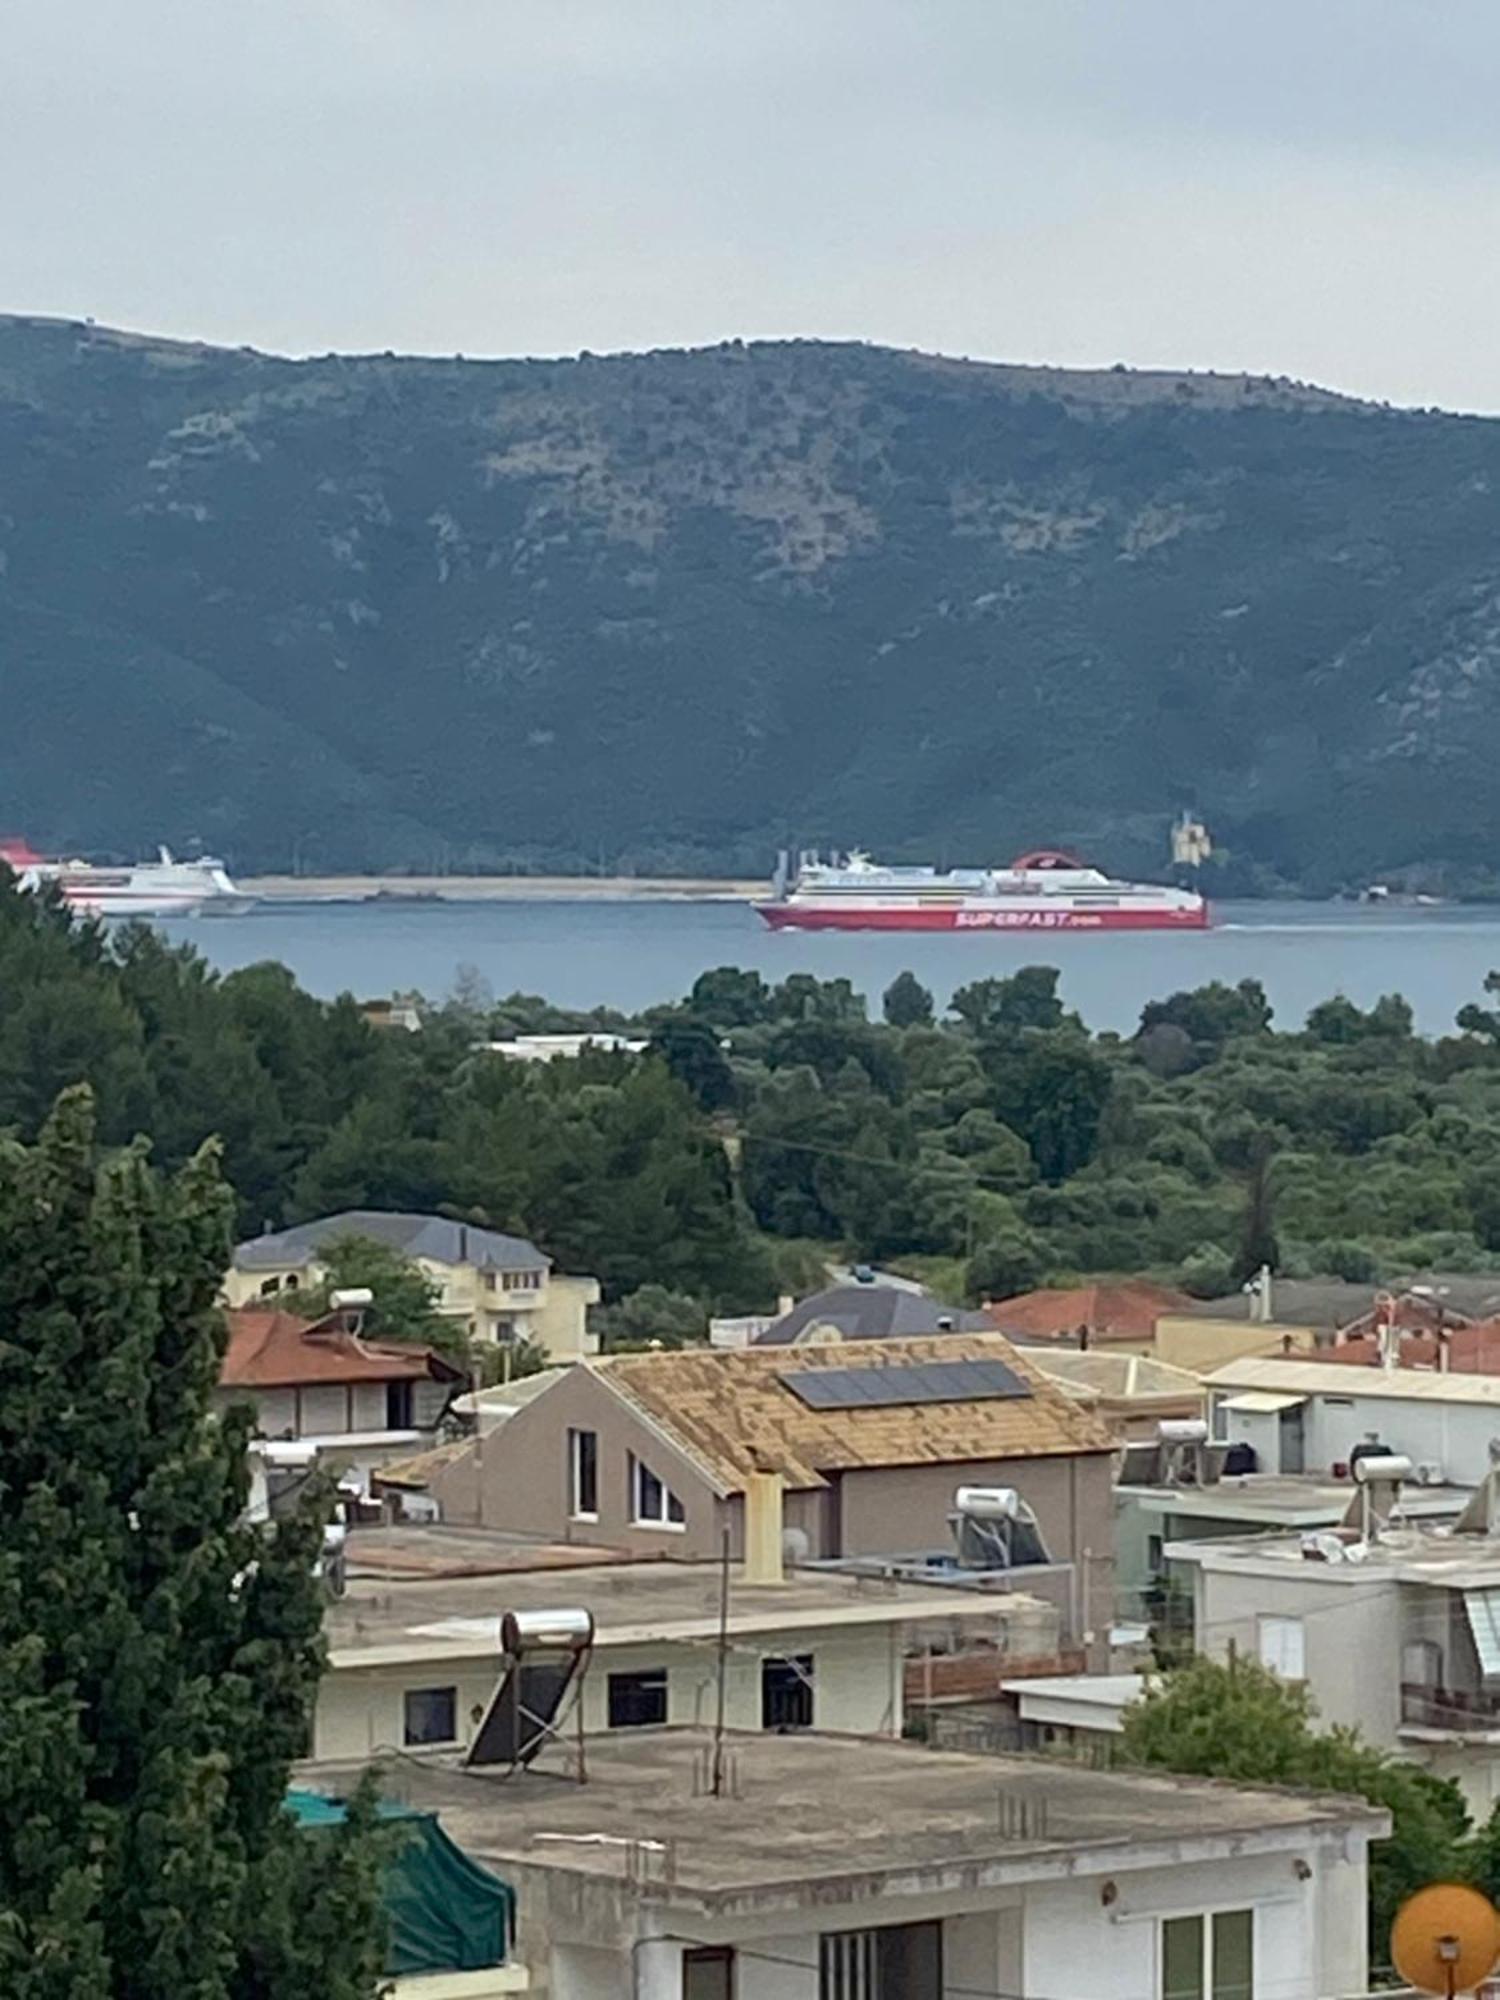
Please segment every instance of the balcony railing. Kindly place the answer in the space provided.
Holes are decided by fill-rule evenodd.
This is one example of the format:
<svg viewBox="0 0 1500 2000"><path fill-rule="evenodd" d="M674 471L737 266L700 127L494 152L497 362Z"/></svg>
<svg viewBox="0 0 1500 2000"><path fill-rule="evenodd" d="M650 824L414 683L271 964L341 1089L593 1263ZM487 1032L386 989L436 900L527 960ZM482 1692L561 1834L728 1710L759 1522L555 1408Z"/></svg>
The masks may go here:
<svg viewBox="0 0 1500 2000"><path fill-rule="evenodd" d="M1500 1732L1500 1693L1469 1689L1452 1689L1404 1683L1401 1690L1401 1716L1403 1723L1444 1730L1479 1733Z"/></svg>

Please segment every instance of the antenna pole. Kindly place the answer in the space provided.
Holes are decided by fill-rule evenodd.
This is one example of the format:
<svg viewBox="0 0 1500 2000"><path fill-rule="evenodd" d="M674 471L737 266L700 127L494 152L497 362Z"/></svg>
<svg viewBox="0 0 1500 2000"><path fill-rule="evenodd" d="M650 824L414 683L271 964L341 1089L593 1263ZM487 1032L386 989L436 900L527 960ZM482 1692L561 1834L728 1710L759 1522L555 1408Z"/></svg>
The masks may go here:
<svg viewBox="0 0 1500 2000"><path fill-rule="evenodd" d="M730 1530L727 1522L722 1531L719 1623L716 1668L716 1710L710 1790L710 1796L722 1796L724 1780L724 1753L730 1581Z"/></svg>

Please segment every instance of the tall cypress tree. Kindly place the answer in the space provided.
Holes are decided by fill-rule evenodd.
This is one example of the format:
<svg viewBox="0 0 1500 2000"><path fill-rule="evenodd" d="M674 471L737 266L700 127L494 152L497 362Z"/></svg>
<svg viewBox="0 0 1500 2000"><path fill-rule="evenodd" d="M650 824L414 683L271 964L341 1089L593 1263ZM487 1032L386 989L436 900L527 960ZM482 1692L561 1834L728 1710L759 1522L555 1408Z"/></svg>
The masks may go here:
<svg viewBox="0 0 1500 2000"><path fill-rule="evenodd" d="M0 1992L16 2000L363 2000L379 1986L378 1851L366 1803L338 1843L308 1846L281 1807L291 1761L304 1750L321 1663L318 1505L272 1528L246 1523L248 1413L214 1414L213 1401L225 1331L214 1301L231 1242L232 1200L208 1148L169 1180L152 1171L144 1143L100 1160L89 1092L65 1092L34 1147L0 1141L0 1792Z"/></svg>

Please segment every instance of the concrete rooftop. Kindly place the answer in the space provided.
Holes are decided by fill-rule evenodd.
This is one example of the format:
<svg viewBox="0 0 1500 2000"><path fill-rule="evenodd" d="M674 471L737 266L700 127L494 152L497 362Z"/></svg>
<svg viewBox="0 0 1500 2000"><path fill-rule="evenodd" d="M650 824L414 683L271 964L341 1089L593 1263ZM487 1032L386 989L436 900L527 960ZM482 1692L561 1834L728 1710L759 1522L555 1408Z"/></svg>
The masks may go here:
<svg viewBox="0 0 1500 2000"><path fill-rule="evenodd" d="M1462 1590L1500 1587L1500 1539L1477 1534L1456 1534L1445 1528L1397 1527L1382 1532L1368 1543L1358 1545L1353 1560L1326 1562L1304 1555L1301 1535L1228 1537L1198 1542L1188 1540L1167 1542L1165 1553L1170 1560L1190 1562L1216 1572L1235 1571L1254 1576L1286 1576L1291 1573L1310 1584L1369 1589L1378 1579Z"/></svg>
<svg viewBox="0 0 1500 2000"><path fill-rule="evenodd" d="M1352 1827L1377 1838L1389 1822L1362 1801L1240 1788L1175 1775L1092 1771L1054 1759L938 1752L898 1740L818 1734L727 1733L732 1795L714 1799L703 1794L713 1732L694 1728L664 1728L593 1737L587 1745L588 1783L579 1786L561 1752L514 1776L403 1756L381 1767L387 1795L438 1814L446 1831L466 1851L504 1874L507 1863L648 1883L652 1894L719 1910L826 1900L830 1881L915 1891L961 1868L969 1885L1108 1871L1149 1862L1275 1850ZM297 1782L333 1795L348 1793L358 1765L302 1766Z"/></svg>
<svg viewBox="0 0 1500 2000"><path fill-rule="evenodd" d="M1330 1525L1342 1520L1361 1489L1352 1480L1337 1481L1312 1475L1258 1474L1233 1475L1203 1486L1119 1484L1117 1492L1136 1498L1146 1512L1240 1522L1267 1527L1297 1528ZM1401 1489L1400 1508L1409 1519L1441 1519L1456 1518L1472 1495L1471 1487L1406 1485Z"/></svg>
<svg viewBox="0 0 1500 2000"><path fill-rule="evenodd" d="M645 1559L508 1568L491 1573L454 1573L427 1580L379 1578L353 1573L345 1596L329 1603L324 1624L334 1668L347 1668L415 1661L495 1657L499 1651L499 1621L505 1611L586 1607L596 1618L596 1644L604 1648L656 1641L694 1641L715 1638L719 1623L720 1569L717 1563ZM739 1564L730 1573L730 1636L786 1630L960 1619L999 1618L1016 1600L1013 1593L878 1578L825 1569L789 1568L781 1586L747 1585ZM532 1547L532 1557L550 1558L555 1551Z"/></svg>

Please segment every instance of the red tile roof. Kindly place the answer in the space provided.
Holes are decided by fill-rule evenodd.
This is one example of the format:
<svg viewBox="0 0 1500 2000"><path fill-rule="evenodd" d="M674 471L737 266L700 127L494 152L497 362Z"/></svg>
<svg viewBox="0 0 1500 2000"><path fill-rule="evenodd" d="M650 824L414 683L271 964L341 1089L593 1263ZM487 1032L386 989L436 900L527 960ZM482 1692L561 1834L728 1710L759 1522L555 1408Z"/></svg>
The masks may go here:
<svg viewBox="0 0 1500 2000"><path fill-rule="evenodd" d="M1500 1317L1449 1328L1446 1336L1448 1373L1500 1375ZM1348 1366L1381 1366L1380 1341L1374 1334L1357 1333L1328 1346L1310 1350L1296 1358ZM1439 1340L1433 1332L1402 1329L1399 1333L1398 1366L1433 1371L1440 1366Z"/></svg>
<svg viewBox="0 0 1500 2000"><path fill-rule="evenodd" d="M221 1368L221 1388L272 1388L324 1383L380 1382L405 1379L463 1380L462 1371L430 1347L369 1341L352 1332L332 1317L312 1322L284 1312L248 1308L228 1311L229 1340Z"/></svg>
<svg viewBox="0 0 1500 2000"><path fill-rule="evenodd" d="M1193 1302L1181 1293L1141 1280L1102 1283L1069 1290L1037 1290L986 1305L986 1311L997 1326L1007 1333L1072 1341L1080 1328L1086 1329L1091 1344L1152 1339L1159 1315L1191 1311Z"/></svg>

